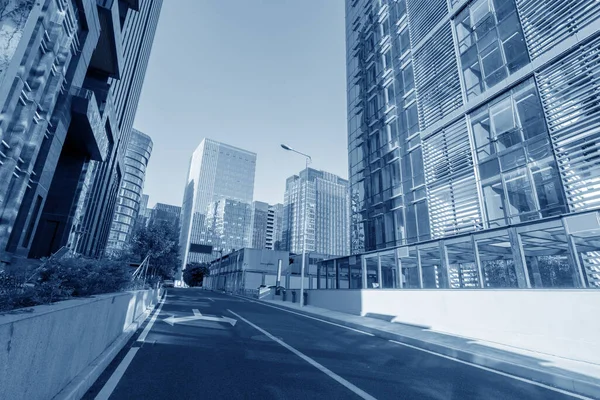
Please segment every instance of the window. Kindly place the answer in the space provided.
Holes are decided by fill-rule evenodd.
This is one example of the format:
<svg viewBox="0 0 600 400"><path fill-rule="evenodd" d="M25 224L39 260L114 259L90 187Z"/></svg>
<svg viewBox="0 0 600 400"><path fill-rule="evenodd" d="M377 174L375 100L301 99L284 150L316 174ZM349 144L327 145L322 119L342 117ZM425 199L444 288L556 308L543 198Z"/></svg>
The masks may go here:
<svg viewBox="0 0 600 400"><path fill-rule="evenodd" d="M393 68L393 63L391 53L391 49L388 49L383 53L382 57L383 71L387 71Z"/></svg>
<svg viewBox="0 0 600 400"><path fill-rule="evenodd" d="M550 145L549 138L538 94L533 81L529 80L520 85L504 96L474 112L471 117L472 128L477 152L478 165L484 199L484 206L490 227L520 222L554 215L567 211L556 165Z"/></svg>
<svg viewBox="0 0 600 400"><path fill-rule="evenodd" d="M402 70L402 78L404 85L404 93L408 93L410 91L414 88L414 79L412 63L408 63Z"/></svg>
<svg viewBox="0 0 600 400"><path fill-rule="evenodd" d="M514 0L508 0L501 2L497 0L480 0L472 3L457 16L455 24L457 38L459 42L460 58L467 95L469 99L485 91L529 63L529 57L525 43L521 25L517 15Z"/></svg>

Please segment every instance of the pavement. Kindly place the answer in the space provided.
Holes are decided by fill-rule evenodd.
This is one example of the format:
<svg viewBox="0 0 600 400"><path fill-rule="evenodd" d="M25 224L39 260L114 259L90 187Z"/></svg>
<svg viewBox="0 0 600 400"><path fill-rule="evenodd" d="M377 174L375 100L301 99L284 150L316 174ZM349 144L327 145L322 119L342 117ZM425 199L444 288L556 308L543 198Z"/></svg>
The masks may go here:
<svg viewBox="0 0 600 400"><path fill-rule="evenodd" d="M318 316L308 306L299 311L289 307L192 288L184 289L167 289L166 295L148 320L133 337L90 389L82 399L361 399L541 399L545 400L590 398L443 355L399 341L394 341L368 331L375 328L362 325L353 327L332 320L332 315ZM383 324L388 322L372 319Z"/></svg>

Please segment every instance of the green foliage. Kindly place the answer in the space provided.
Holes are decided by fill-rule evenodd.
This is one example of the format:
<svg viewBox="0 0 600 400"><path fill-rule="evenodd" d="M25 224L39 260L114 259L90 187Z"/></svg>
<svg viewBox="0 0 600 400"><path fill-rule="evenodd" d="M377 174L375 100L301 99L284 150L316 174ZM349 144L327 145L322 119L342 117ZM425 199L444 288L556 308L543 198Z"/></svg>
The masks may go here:
<svg viewBox="0 0 600 400"><path fill-rule="evenodd" d="M132 271L127 262L111 260L100 260L81 257L70 258L66 257L59 259L50 258L43 260L42 264L33 271L22 268L25 272L6 268L0 272L0 312L43 304L47 304L73 297L82 297L105 293L119 292L123 290L141 288L130 279Z"/></svg>
<svg viewBox="0 0 600 400"><path fill-rule="evenodd" d="M179 231L173 226L165 222L161 222L150 226L139 229L134 236L131 245L131 253L135 259L141 262L147 255L150 255L150 267L152 272L164 279L172 279L181 262L179 256Z"/></svg>
<svg viewBox="0 0 600 400"><path fill-rule="evenodd" d="M186 268L183 272L183 279L186 284L191 287L202 286L203 278L209 275L210 272L207 264L191 263L187 264Z"/></svg>
<svg viewBox="0 0 600 400"><path fill-rule="evenodd" d="M38 286L42 288L50 302L57 297L78 297L106 293L116 292L130 288L132 270L125 262L110 260L101 260L79 257L77 258L66 258L58 260L49 259L38 269Z"/></svg>

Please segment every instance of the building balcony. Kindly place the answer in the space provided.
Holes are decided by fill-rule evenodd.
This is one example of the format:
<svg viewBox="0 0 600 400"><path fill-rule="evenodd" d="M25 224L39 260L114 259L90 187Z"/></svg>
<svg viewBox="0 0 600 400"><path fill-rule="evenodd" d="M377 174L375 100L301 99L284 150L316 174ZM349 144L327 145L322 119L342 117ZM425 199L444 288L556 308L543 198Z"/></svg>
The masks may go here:
<svg viewBox="0 0 600 400"><path fill-rule="evenodd" d="M89 154L91 159L99 161L105 161L107 155L108 143L108 138L106 134L96 99L93 91L82 88L73 88L71 91L71 107L72 113L71 128L78 133L72 137L75 146L84 150Z"/></svg>
<svg viewBox="0 0 600 400"><path fill-rule="evenodd" d="M133 7L137 1L109 0L97 0L98 12L98 16L101 30L97 45L90 62L90 68L116 79L120 79L121 74L124 63L123 58L122 38L121 29L121 15L129 8L129 2Z"/></svg>

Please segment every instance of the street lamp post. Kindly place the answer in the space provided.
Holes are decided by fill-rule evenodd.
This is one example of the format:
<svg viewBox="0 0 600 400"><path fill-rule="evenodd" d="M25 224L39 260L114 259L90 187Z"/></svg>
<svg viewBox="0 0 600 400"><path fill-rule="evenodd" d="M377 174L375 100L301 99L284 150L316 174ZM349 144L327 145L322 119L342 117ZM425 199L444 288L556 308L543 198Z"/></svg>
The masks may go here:
<svg viewBox="0 0 600 400"><path fill-rule="evenodd" d="M301 275L300 304L302 308L304 305L304 289L306 254L307 219L308 195L307 188L308 190L308 166L312 159L309 155L298 151L284 144L280 144L282 148L288 151L292 151L305 157L305 173L304 196L303 225L303 239L302 252Z"/></svg>

